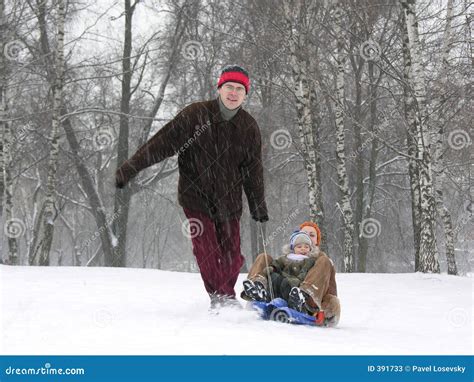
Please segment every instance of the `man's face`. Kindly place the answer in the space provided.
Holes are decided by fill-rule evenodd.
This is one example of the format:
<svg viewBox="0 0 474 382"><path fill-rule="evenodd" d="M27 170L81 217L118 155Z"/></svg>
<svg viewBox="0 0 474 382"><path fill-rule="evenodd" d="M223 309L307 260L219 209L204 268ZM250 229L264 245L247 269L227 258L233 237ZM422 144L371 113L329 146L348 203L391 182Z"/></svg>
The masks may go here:
<svg viewBox="0 0 474 382"><path fill-rule="evenodd" d="M297 244L294 248L294 253L297 254L305 255L309 253L310 249L310 246L306 244Z"/></svg>
<svg viewBox="0 0 474 382"><path fill-rule="evenodd" d="M234 82L227 82L221 86L218 90L221 100L227 108L232 110L237 108L241 106L241 105L245 99L246 95L245 88L242 84Z"/></svg>

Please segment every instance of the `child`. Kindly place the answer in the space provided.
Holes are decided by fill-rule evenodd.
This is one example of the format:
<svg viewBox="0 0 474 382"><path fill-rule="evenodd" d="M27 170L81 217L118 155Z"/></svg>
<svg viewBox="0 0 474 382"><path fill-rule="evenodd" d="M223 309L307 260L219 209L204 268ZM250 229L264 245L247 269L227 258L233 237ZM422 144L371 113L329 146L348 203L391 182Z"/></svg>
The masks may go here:
<svg viewBox="0 0 474 382"><path fill-rule="evenodd" d="M326 253L320 250L321 237L321 233L316 223L307 221L299 225L299 229L309 235L312 241L312 249L308 257L315 259L314 266L308 271L304 280L300 285L291 289L287 299L289 307L296 310L316 317L316 323L325 322L330 326L336 326L339 321L341 313L341 308L339 299L337 295L336 270L333 263ZM265 269L274 261L271 255L265 252L258 255L249 270L247 278L244 282L247 286L248 295L245 289L240 296L246 300L268 301L273 296L268 296L267 289L267 277ZM292 252L288 244L283 247L283 253L287 254ZM282 289L280 285L280 295Z"/></svg>
<svg viewBox="0 0 474 382"><path fill-rule="evenodd" d="M314 247L311 237L306 233L302 231L295 231L290 238L289 251L284 246L284 252L290 252L279 257L271 262L268 267L264 268L253 281L248 279L243 282L244 290L242 297L247 300L264 301L268 301L272 298L280 297L290 302L290 292L294 287L298 287L305 278L307 273L315 265L315 259L312 255ZM271 288L273 295L268 292Z"/></svg>

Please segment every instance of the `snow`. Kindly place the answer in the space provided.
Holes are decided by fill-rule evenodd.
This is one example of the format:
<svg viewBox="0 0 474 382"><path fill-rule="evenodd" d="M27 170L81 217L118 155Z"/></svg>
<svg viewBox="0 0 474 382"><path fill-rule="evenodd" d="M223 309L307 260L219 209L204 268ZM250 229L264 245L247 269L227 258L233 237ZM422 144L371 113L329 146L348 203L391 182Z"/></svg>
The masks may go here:
<svg viewBox="0 0 474 382"><path fill-rule="evenodd" d="M402 355L409 354L450 355L472 354L473 288L472 277L425 274L337 274L339 294L342 304L342 317L338 328L320 328L261 321L253 311L226 308L215 316L208 313L209 302L199 274L140 269L85 267L16 267L0 265L1 302L1 354L66 354L110 354L115 355L138 354L267 354L344 355L359 354ZM241 274L237 287L239 293L245 275Z"/></svg>
<svg viewBox="0 0 474 382"><path fill-rule="evenodd" d="M111 243L112 247L116 248L118 244L118 240L116 236L111 232L110 233L111 239Z"/></svg>

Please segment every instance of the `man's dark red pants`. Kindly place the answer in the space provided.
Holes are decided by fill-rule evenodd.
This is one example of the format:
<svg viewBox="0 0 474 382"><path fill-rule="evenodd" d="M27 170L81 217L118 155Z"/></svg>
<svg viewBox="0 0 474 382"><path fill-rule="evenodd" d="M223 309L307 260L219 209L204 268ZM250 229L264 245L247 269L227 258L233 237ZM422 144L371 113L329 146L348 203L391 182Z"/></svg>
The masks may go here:
<svg viewBox="0 0 474 382"><path fill-rule="evenodd" d="M241 268L244 262L244 258L241 253L240 242L240 219L236 218L223 222L217 222L208 217L205 213L184 208L184 212L189 221L196 226L191 235L194 255L196 259L206 291L211 295L215 295L235 297L235 292L234 288Z"/></svg>

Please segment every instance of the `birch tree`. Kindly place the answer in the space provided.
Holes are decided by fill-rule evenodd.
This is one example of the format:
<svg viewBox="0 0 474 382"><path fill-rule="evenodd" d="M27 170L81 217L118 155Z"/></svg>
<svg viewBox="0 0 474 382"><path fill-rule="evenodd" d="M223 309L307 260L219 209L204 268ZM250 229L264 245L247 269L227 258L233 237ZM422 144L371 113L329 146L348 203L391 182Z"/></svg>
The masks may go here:
<svg viewBox="0 0 474 382"><path fill-rule="evenodd" d="M297 122L301 144L301 151L304 162L308 187L308 198L310 214L310 219L316 222L320 222L323 220L321 207L322 203L321 194L317 192L320 188L317 183L316 167L316 153L313 132L313 121L311 100L313 96L311 95L310 80L308 76L308 62L303 55L305 42L304 34L300 30L301 26L301 22L304 17L303 3L299 1L295 2L296 7L290 10L290 2L283 1L284 13L288 34L288 43L290 51L290 61L293 84L298 120ZM298 15L300 22L299 24L294 23L295 15ZM314 6L314 2L311 2L309 7ZM311 13L311 9L305 12Z"/></svg>
<svg viewBox="0 0 474 382"><path fill-rule="evenodd" d="M445 197L443 191L443 185L445 178L445 167L443 161L443 153L445 149L443 140L444 132L444 128L447 123L446 115L448 111L445 106L447 102L447 84L449 65L448 61L449 57L451 42L453 10L453 0L448 0L446 12L446 24L443 36L443 43L441 51L441 71L439 75L439 88L440 94L439 94L437 126L434 136L434 145L435 145L433 165L434 181L437 212L442 221L444 229L446 257L448 268L448 274L457 275L457 269L454 251L454 234L451 214L448 209L445 203Z"/></svg>
<svg viewBox="0 0 474 382"><path fill-rule="evenodd" d="M343 252L344 272L354 272L353 247L353 237L354 231L353 214L350 199L350 194L347 174L345 152L344 97L346 55L344 49L344 36L342 26L343 21L342 8L342 4L339 0L336 5L335 14L335 25L334 32L337 39L337 48L336 57L337 69L336 78L335 105L336 149L337 166L338 184L341 195L341 200L340 207L342 212L343 220L344 242Z"/></svg>
<svg viewBox="0 0 474 382"><path fill-rule="evenodd" d="M320 94L322 89L318 85L318 81L314 78L319 70L316 65L319 60L318 55L319 51L317 46L313 46L308 40L308 49L306 49L306 65L309 69L310 79L309 85L310 89L309 103L311 112L312 132L314 157L315 161L314 165L315 169L315 199L317 214L317 221L320 227L322 237L324 238L321 243L321 249L326 252L328 248L327 241L328 229L325 217L325 212L323 200L323 192L322 187L323 181L322 177L321 150L322 146L321 141L321 124L322 120L320 104L323 96L318 97L318 93Z"/></svg>
<svg viewBox="0 0 474 382"><path fill-rule="evenodd" d="M8 238L9 260L9 264L14 265L18 265L18 243L14 228L17 223L13 219L13 183L11 175L12 158L11 153L12 138L11 125L7 118L7 113L8 109L7 104L8 73L9 69L4 51L5 51L7 32L7 24L5 14L5 5L4 0L0 0L0 122L0 131L3 137L0 155L0 165L3 171L0 174L3 175L0 183L4 185L5 195L5 227L4 231ZM0 191L3 198L3 187L0 187Z"/></svg>
<svg viewBox="0 0 474 382"><path fill-rule="evenodd" d="M54 83L52 85L52 124L50 136L50 148L48 165L47 186L44 204L43 205L44 210L42 222L42 232L37 234L41 235L39 247L39 265L49 265L50 261L50 254L54 233L54 220L56 219L58 211L55 206L56 200L55 196L58 160L59 154L59 133L61 113L63 79L64 69L64 36L65 14L65 5L63 0L59 0L57 4L57 33L56 38Z"/></svg>
<svg viewBox="0 0 474 382"><path fill-rule="evenodd" d="M0 220L3 216L4 202L4 191L5 187L4 178L4 171L5 161L3 152L4 150L4 138L5 140L4 126L3 126L5 122L0 122ZM0 116L0 120L4 120L5 113L3 109L4 97L4 89L6 82L6 75L5 58L3 54L0 60L0 106L2 115ZM5 10L5 5L4 0L0 0L0 43L1 53L5 49L6 39L6 30L7 26L4 14ZM0 247L1 249L1 242Z"/></svg>
<svg viewBox="0 0 474 382"><path fill-rule="evenodd" d="M421 222L419 249L419 271L426 273L439 273L439 266L436 241L435 236L435 200L433 187L431 150L429 128L426 109L426 89L424 81L424 75L421 63L421 45L419 39L418 24L415 9L415 0L401 0L402 8L404 12L408 38L408 47L412 64L410 77L416 103L416 121L417 133L416 137L417 145L417 163L419 170L420 192L420 224Z"/></svg>
<svg viewBox="0 0 474 382"><path fill-rule="evenodd" d="M362 267L364 263L361 252L361 241L366 238L360 234L364 210L364 157L363 152L359 152L363 142L362 136L363 120L363 84L362 79L365 65L365 61L360 52L360 43L359 39L363 29L361 21L361 16L355 14L355 19L351 24L351 32L349 38L350 49L349 56L354 81L352 88L355 94L352 114L354 129L354 152L360 154L355 156L355 209L354 213L355 225L355 239L358 243L357 250L357 269L360 273L365 271ZM363 40L367 41L367 38Z"/></svg>
<svg viewBox="0 0 474 382"><path fill-rule="evenodd" d="M407 29L404 15L403 14L402 35L403 69L403 74L404 84L403 88L404 102L404 111L407 124L406 137L407 137L408 169L411 198L412 220L415 255L415 272L419 270L419 263L420 255L419 253L420 245L421 212L420 189L420 180L419 167L417 162L418 154L417 136L418 132L417 120L415 113L416 109L415 100L411 87L411 61Z"/></svg>

